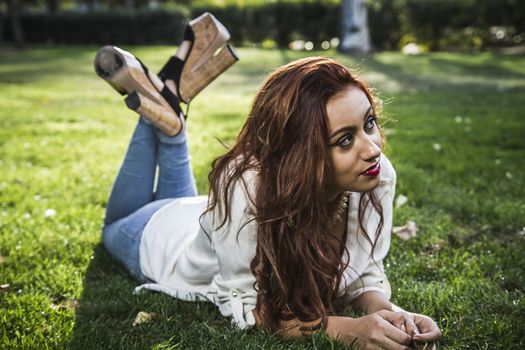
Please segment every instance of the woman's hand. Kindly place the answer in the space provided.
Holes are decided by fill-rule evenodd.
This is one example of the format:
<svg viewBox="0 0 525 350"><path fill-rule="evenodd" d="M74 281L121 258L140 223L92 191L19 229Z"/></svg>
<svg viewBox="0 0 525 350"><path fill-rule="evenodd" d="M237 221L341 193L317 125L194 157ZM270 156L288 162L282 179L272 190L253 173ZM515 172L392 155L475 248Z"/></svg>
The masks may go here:
<svg viewBox="0 0 525 350"><path fill-rule="evenodd" d="M354 319L346 317L328 317L328 326L326 330L328 335L350 345L356 345L359 350L368 349L376 349L397 350L408 349L412 341L411 337L405 332L392 325L386 318L384 314L394 312L386 311L381 311L365 316Z"/></svg>
<svg viewBox="0 0 525 350"><path fill-rule="evenodd" d="M426 343L438 341L441 337L441 332L435 322L430 317L423 315L402 311L398 312L386 312L381 315L393 325L399 329L406 332L411 338L414 343Z"/></svg>

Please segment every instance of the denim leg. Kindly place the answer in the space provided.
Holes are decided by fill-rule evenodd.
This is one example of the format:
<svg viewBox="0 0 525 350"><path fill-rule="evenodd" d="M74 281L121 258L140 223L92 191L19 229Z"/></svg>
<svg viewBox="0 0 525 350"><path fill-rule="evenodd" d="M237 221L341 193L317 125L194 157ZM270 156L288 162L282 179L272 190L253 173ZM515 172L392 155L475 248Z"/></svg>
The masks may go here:
<svg viewBox="0 0 525 350"><path fill-rule="evenodd" d="M151 282L142 272L140 266L140 244L144 229L153 214L159 209L170 202L171 198L163 200L151 202L128 216L111 223L104 226L102 236L104 245L106 249L116 260L120 262L133 277L141 283L146 283Z"/></svg>
<svg viewBox="0 0 525 350"><path fill-rule="evenodd" d="M153 126L141 117L136 127L126 154L125 158L115 181L108 201L104 223L108 224L125 217L144 206L153 200L153 192L158 148L157 143L157 137Z"/></svg>
<svg viewBox="0 0 525 350"><path fill-rule="evenodd" d="M167 198L175 198L196 196L197 192L192 171L186 136L186 127L175 137L168 137L158 132L159 139L158 156L159 175L157 182L157 188L155 196L156 200Z"/></svg>
<svg viewBox="0 0 525 350"><path fill-rule="evenodd" d="M185 130L175 137L168 137L155 130L152 124L140 118L139 122L132 137L126 156L116 179L107 205L105 223L103 230L103 242L108 252L128 270L132 276L142 283L150 282L142 273L140 267L140 243L145 226L155 212L174 198L196 195L195 183L193 178L186 140ZM153 193L157 163L159 168L156 194Z"/></svg>

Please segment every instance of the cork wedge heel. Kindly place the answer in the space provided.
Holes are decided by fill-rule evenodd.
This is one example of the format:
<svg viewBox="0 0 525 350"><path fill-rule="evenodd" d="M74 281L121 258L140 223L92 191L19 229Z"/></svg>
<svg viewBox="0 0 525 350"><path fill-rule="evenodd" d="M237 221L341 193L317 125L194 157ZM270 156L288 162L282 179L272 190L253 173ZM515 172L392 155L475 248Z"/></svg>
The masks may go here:
<svg viewBox="0 0 525 350"><path fill-rule="evenodd" d="M184 115L179 105L180 101L164 84L158 77L150 73L146 66L132 54L115 46L104 46L97 53L94 63L96 73L107 82L121 94L127 96L125 100L128 107L140 114L153 123L160 131L169 136L173 136L179 133L182 128L182 119Z"/></svg>
<svg viewBox="0 0 525 350"><path fill-rule="evenodd" d="M159 76L162 81L169 79L174 81L177 87L177 95L181 101L188 104L193 98L223 72L236 62L239 58L234 48L227 43L230 38L230 34L226 28L211 14L207 12L190 21L186 27L183 40L190 43L189 51L185 59L183 60L176 56L172 56L160 71Z"/></svg>

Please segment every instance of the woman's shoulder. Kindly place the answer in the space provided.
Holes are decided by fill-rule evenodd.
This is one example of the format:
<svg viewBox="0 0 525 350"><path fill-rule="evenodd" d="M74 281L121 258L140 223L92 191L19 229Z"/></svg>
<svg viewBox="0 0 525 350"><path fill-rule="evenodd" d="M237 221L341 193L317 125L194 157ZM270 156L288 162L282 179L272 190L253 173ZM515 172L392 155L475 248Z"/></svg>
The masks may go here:
<svg viewBox="0 0 525 350"><path fill-rule="evenodd" d="M244 168L241 174L236 177L232 184L233 197L238 197L240 196L246 199L252 199L255 194L257 180L259 172L259 166L255 161L251 160L246 164L242 158L238 157L239 158L232 159L226 168L227 176L224 177L224 181L228 176L232 176L234 172L240 168ZM245 163L242 166L241 163Z"/></svg>

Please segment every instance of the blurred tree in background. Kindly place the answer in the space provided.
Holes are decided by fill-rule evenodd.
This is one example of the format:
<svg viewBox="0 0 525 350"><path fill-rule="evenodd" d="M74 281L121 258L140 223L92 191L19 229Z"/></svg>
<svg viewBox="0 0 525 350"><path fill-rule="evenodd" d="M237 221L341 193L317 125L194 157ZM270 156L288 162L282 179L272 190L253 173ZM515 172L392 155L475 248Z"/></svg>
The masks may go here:
<svg viewBox="0 0 525 350"><path fill-rule="evenodd" d="M368 13L365 0L342 0L341 11L341 32L340 51L347 52L368 53L371 49L368 21Z"/></svg>
<svg viewBox="0 0 525 350"><path fill-rule="evenodd" d="M525 1L521 0L194 0L8 0L0 5L0 40L22 45L25 41L29 43L92 44L177 44L186 21L205 11L213 12L232 32L232 39L239 45L261 45L265 47L285 47L295 40L310 43L300 47L313 48L326 48L336 45L342 29L353 30L355 25L345 25L347 19L357 18L354 10L343 12L353 7L342 5L365 2L369 32L373 49L398 49L411 42L429 50L454 49L480 50L495 46L522 45L525 40Z"/></svg>

